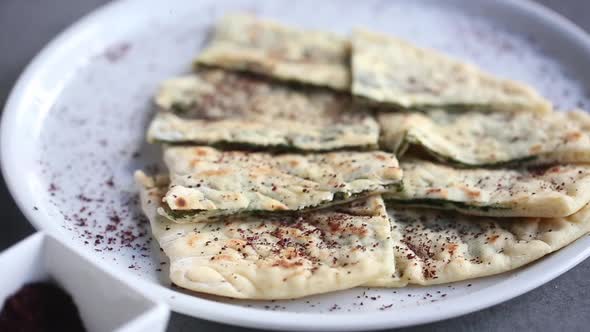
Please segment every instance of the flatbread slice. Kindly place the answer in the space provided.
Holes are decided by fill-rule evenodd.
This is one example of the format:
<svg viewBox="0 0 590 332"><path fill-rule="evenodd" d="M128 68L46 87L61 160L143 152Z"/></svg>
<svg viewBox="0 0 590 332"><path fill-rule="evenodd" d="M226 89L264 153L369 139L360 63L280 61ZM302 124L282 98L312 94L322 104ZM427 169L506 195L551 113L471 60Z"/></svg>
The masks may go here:
<svg viewBox="0 0 590 332"><path fill-rule="evenodd" d="M196 64L219 67L229 69L252 72L281 80L327 87L342 91L349 91L350 85L350 72L349 65L350 47L347 40L332 33L308 30L285 26L270 20L262 20L250 15L242 14L227 15L219 21L215 28L213 39L196 60Z"/></svg>
<svg viewBox="0 0 590 332"><path fill-rule="evenodd" d="M376 120L361 107L354 106L350 97L345 94L322 90L290 87L249 75L218 70L201 70L195 75L176 78L164 82L155 98L156 103L162 111L157 114L148 131L148 141L176 144L187 143L237 149L258 150L299 151L325 151L346 149L363 150L377 149L379 130Z"/></svg>
<svg viewBox="0 0 590 332"><path fill-rule="evenodd" d="M402 206L415 206L454 210L471 215L502 217L565 217L578 211L590 201L590 165L565 165L515 169L457 169L447 166L415 159L401 161L404 177L402 190L396 190L384 195L386 201Z"/></svg>
<svg viewBox="0 0 590 332"><path fill-rule="evenodd" d="M590 206L586 206L574 215L563 218L526 218L511 220L506 219L466 216L455 213L432 210L400 209L389 209L391 220L396 272L386 278L378 278L366 285L377 287L403 287L409 284L430 285L446 283L493 275L516 269L564 247L590 231Z"/></svg>
<svg viewBox="0 0 590 332"><path fill-rule="evenodd" d="M384 277L393 273L394 263L389 223L382 199L378 195L334 210L325 210L292 216L268 216L263 218L231 216L217 223L176 224L158 215L156 211L166 189L166 184L147 177L138 171L136 177L140 190L143 210L150 220L153 235L170 260L170 278L174 284L190 290L223 296L244 299L287 299L351 288L380 277Z"/></svg>
<svg viewBox="0 0 590 332"><path fill-rule="evenodd" d="M176 222L214 221L216 217L239 213L284 212L314 209L347 202L360 197L383 192L400 184L402 172L394 155L380 151L370 152L338 152L305 155L293 154L274 155L266 153L250 153L235 151L225 152L207 147L166 147L164 153L164 160L170 172L171 183L168 191L164 197L164 207L158 210L161 214Z"/></svg>
<svg viewBox="0 0 590 332"><path fill-rule="evenodd" d="M399 156L408 151L423 151L440 161L460 167L493 167L510 164L515 165L553 163L577 163L590 162L590 114L579 110L566 112L556 112L544 114L536 114L524 112L516 113L483 113L477 112L457 113L439 110L426 113L415 112L401 113L381 113L378 117L381 128L380 144L383 149L395 152Z"/></svg>
<svg viewBox="0 0 590 332"><path fill-rule="evenodd" d="M387 105L405 109L428 109L432 107L442 107L455 110L460 110L478 108L490 110L515 111L525 110L540 113L545 113L551 111L551 104L530 87L520 83L494 77L473 66L448 57L433 50L420 48L398 39L358 29L352 34L352 70L353 76L352 93L372 103Z"/></svg>

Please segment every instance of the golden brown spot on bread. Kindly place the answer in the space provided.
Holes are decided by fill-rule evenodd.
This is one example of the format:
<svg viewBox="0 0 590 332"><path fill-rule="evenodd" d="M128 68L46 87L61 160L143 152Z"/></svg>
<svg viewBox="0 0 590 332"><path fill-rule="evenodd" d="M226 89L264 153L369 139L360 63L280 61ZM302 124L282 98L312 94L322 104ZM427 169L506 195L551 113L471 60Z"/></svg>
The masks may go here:
<svg viewBox="0 0 590 332"><path fill-rule="evenodd" d="M495 243L495 242L500 236L496 234L491 236L490 236L488 240L491 243Z"/></svg>
<svg viewBox="0 0 590 332"><path fill-rule="evenodd" d="M365 237L367 235L367 231L368 232L366 227L359 226L345 225L342 229L342 233L346 233L353 234L357 235L361 237Z"/></svg>
<svg viewBox="0 0 590 332"><path fill-rule="evenodd" d="M297 160L290 160L289 163L290 166L293 167L297 167L299 165L299 161Z"/></svg>
<svg viewBox="0 0 590 332"><path fill-rule="evenodd" d="M180 197L178 197L175 202L178 207L185 207L187 204L186 200L184 198Z"/></svg>
<svg viewBox="0 0 590 332"><path fill-rule="evenodd" d="M257 176L263 175L266 176L277 175L281 174L280 170L274 169L270 168L272 167L262 165L264 166L261 166L253 167L250 172L252 175Z"/></svg>
<svg viewBox="0 0 590 332"><path fill-rule="evenodd" d="M288 259L293 259L298 257L298 254L296 249L292 247L287 247L283 252L284 256Z"/></svg>
<svg viewBox="0 0 590 332"><path fill-rule="evenodd" d="M226 260L230 261L234 259L229 255L225 254L220 254L215 256L211 259L218 260Z"/></svg>
<svg viewBox="0 0 590 332"><path fill-rule="evenodd" d="M227 247L234 249L241 248L245 245L247 244L247 242L243 240L239 239L230 239L227 243Z"/></svg>
<svg viewBox="0 0 590 332"><path fill-rule="evenodd" d="M367 229L364 227L355 227L352 229L352 233L356 234L362 237L366 236L367 234Z"/></svg>
<svg viewBox="0 0 590 332"><path fill-rule="evenodd" d="M301 236L302 231L294 228L289 228L285 231L288 236L297 237Z"/></svg>
<svg viewBox="0 0 590 332"><path fill-rule="evenodd" d="M565 135L565 140L568 141L575 141L579 140L582 136L582 133L578 131L574 131L576 132L570 132Z"/></svg>
<svg viewBox="0 0 590 332"><path fill-rule="evenodd" d="M540 153L542 149L542 145L538 144L534 145L529 149L530 154L531 153Z"/></svg>
<svg viewBox="0 0 590 332"><path fill-rule="evenodd" d="M195 148L194 150L194 154L200 157L203 157L208 155L208 153L207 149L199 148Z"/></svg>
<svg viewBox="0 0 590 332"><path fill-rule="evenodd" d="M481 192L477 190L472 189L464 186L461 187L461 191L462 190L471 198L476 198L481 196Z"/></svg>
<svg viewBox="0 0 590 332"><path fill-rule="evenodd" d="M388 176L389 177L393 177L397 175L401 172L401 169L398 167L387 167L385 173L384 171L384 175Z"/></svg>
<svg viewBox="0 0 590 332"><path fill-rule="evenodd" d="M209 170L199 173L200 176L222 176L227 175L231 172L230 171L229 169L218 169L216 170Z"/></svg>
<svg viewBox="0 0 590 332"><path fill-rule="evenodd" d="M188 240L187 242L188 246L193 247L195 246L197 241L199 240L199 236L195 234L193 234Z"/></svg>
<svg viewBox="0 0 590 332"><path fill-rule="evenodd" d="M380 154L376 154L378 155L375 155L375 157L377 160L384 161L387 159L386 157Z"/></svg>
<svg viewBox="0 0 590 332"><path fill-rule="evenodd" d="M455 243L450 243L447 245L447 249L451 255L453 255L458 247L459 247L459 245Z"/></svg>

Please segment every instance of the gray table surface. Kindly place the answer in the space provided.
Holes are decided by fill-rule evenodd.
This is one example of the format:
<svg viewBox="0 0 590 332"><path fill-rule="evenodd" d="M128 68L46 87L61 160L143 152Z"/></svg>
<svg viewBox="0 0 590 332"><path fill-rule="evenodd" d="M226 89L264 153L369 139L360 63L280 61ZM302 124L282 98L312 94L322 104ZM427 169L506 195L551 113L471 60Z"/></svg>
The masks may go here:
<svg viewBox="0 0 590 332"><path fill-rule="evenodd" d="M563 275L545 285L505 303L471 314L441 322L404 329L408 331L442 331L446 330L461 331L534 331L586 331L590 329L590 259ZM0 105L3 105L15 80L26 65L41 48L58 33L82 15L109 1L106 0L0 0ZM2 181L0 185L0 201L3 205L0 210L2 229L0 233L0 252L32 233L34 229L27 222L14 203ZM590 0L537 0L567 17L590 32ZM169 331L254 331L246 329L199 320L180 314L172 314L169 326Z"/></svg>

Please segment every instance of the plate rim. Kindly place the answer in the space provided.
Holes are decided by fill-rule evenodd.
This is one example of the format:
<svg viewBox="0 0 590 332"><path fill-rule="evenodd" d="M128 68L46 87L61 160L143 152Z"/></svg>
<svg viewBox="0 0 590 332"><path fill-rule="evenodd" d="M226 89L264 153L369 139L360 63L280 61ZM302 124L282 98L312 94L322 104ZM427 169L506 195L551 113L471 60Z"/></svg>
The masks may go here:
<svg viewBox="0 0 590 332"><path fill-rule="evenodd" d="M116 273L118 277L136 284L151 296L158 297L167 302L173 310L198 318L227 324L258 328L270 328L284 330L309 329L331 331L371 330L415 325L428 323L459 316L480 310L514 298L544 284L569 270L590 256L590 245L571 255L572 248L576 245L587 241L587 235L562 250L520 271L545 271L533 281L526 283L515 290L504 287L503 282L458 298L445 300L420 315L412 314L415 309L400 309L395 311L395 315L391 312L352 313L327 315L320 313L272 312L213 301L178 292L159 284L141 279L128 272L122 271ZM140 0L121 0L102 5L76 21L56 36L34 57L21 74L10 92L3 110L0 125L0 164L2 175L9 191L19 209L34 228L53 235L59 240L80 247L76 243L65 237L53 228L47 226L51 216L44 214L33 213L27 198L27 191L22 189L18 162L10 154L17 146L11 139L14 135L16 114L21 107L23 97L46 60L63 44L74 37L83 27L99 21L130 4ZM514 1L508 0L497 0L494 5L503 6L527 15L533 15L546 21L547 25L573 37L575 43L582 45L590 50L590 36L583 30L561 15L531 0ZM567 262L547 270L546 266L570 253ZM478 301L471 302L469 306L459 305L474 296L478 296ZM102 265L100 258L88 255L96 265ZM482 293L488 294L482 298Z"/></svg>

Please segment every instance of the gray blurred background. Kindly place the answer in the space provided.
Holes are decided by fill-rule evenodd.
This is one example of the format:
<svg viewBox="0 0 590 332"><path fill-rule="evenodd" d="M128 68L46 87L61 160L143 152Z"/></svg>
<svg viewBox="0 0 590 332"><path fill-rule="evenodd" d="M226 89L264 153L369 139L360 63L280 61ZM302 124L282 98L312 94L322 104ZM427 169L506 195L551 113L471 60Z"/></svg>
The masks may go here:
<svg viewBox="0 0 590 332"><path fill-rule="evenodd" d="M590 331L590 259L563 275L545 285L515 299L488 309L450 320L401 330L400 331L578 331ZM101 0L0 0L0 106L4 104L12 86L20 73L36 53L57 34L81 16L110 1ZM6 189L4 182L0 180L0 212L2 228L0 232L0 251L5 249L34 232L34 230L19 211ZM536 0L540 3L565 16L587 31L590 31L590 0ZM255 331L205 321L178 314L173 314L169 326L169 331ZM473 0L477 1L494 1L492 0Z"/></svg>

